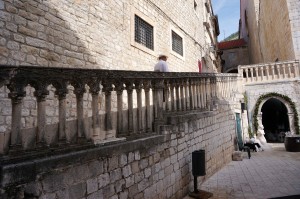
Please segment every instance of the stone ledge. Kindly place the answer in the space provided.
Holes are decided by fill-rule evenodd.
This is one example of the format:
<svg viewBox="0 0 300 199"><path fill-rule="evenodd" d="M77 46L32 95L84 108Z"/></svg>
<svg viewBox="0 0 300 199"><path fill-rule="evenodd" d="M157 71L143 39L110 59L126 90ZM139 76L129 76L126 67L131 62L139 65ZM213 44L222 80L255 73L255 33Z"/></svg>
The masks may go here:
<svg viewBox="0 0 300 199"><path fill-rule="evenodd" d="M212 116L215 113L212 111L206 111L202 112L197 111L193 112L171 113L165 114L165 117L167 117L167 124L169 125L173 125L186 122L191 120L195 120L200 119L206 117Z"/></svg>
<svg viewBox="0 0 300 199"><path fill-rule="evenodd" d="M3 188L15 185L18 185L32 181L35 181L39 174L49 172L56 168L74 165L77 163L82 163L97 159L100 157L109 157L137 150L146 149L160 144L165 141L165 135L151 135L150 137L146 137L135 140L115 143L108 145L100 146L90 145L89 147L79 150L73 149L73 151L64 151L56 152L56 154L46 153L41 158L41 155L37 157L33 155L26 158L26 160L22 159L6 160L5 161L1 160L0 173L1 178L0 183L0 188Z"/></svg>

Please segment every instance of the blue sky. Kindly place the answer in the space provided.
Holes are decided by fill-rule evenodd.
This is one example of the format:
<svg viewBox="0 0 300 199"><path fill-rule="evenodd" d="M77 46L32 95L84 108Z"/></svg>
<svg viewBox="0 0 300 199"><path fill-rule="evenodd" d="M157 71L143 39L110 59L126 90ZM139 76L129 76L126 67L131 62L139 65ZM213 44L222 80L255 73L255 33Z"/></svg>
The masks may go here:
<svg viewBox="0 0 300 199"><path fill-rule="evenodd" d="M240 15L240 0L212 0L213 9L215 15L218 15L219 26L220 30L220 34L218 37L218 41L220 41L224 39L224 34L226 39L230 34L231 34L237 31L238 31L238 27Z"/></svg>

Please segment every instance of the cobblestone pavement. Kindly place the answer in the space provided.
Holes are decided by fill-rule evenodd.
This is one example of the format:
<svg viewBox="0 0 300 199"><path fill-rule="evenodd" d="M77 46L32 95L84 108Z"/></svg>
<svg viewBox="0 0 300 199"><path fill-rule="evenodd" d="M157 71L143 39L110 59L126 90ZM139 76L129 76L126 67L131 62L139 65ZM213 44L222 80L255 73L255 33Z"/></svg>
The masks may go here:
<svg viewBox="0 0 300 199"><path fill-rule="evenodd" d="M296 153L292 152L286 152L283 144L269 144L270 148L262 152L251 152L252 158L248 159L245 154L243 161L233 161L219 171L208 179L201 185L200 189L213 193L213 197L210 199L265 199L269 198L300 194L300 152ZM190 197L188 196L183 199L190 199Z"/></svg>

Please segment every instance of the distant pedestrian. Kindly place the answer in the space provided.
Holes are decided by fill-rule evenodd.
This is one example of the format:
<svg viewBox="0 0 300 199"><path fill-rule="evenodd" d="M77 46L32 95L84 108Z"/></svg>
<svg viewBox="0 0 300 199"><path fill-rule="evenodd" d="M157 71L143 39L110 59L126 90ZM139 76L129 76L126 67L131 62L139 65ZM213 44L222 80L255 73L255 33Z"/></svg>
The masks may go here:
<svg viewBox="0 0 300 199"><path fill-rule="evenodd" d="M158 62L154 67L154 71L157 72L169 72L169 70L167 62L166 62L168 58L166 55L162 54L160 54L158 58L159 61Z"/></svg>

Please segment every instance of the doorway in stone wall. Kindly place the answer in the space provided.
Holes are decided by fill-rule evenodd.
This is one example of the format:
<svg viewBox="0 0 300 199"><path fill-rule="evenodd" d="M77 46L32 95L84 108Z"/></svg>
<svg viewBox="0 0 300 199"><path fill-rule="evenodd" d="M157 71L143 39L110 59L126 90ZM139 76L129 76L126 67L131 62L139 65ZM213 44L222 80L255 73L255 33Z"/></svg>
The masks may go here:
<svg viewBox="0 0 300 199"><path fill-rule="evenodd" d="M262 115L262 123L264 127L265 137L267 141L267 142L280 143L284 142L285 132L290 131L290 128L288 114L288 110L284 103L283 103L279 100L275 98L269 98L263 105L261 109Z"/></svg>

